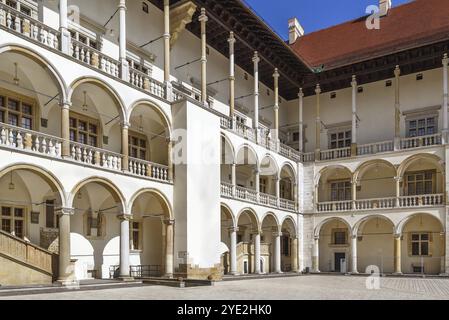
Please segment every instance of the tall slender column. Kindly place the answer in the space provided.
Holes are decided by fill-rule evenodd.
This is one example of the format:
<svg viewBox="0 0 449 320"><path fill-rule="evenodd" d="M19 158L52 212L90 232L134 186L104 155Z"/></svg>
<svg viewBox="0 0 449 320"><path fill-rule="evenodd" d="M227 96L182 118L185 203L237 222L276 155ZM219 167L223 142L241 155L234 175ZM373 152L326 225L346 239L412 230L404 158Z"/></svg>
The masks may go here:
<svg viewBox="0 0 449 320"><path fill-rule="evenodd" d="M358 270L357 266L358 262L357 253L357 244L358 238L357 240L357 235L352 235L351 242L352 260L351 259L352 263L351 273L356 274L358 274Z"/></svg>
<svg viewBox="0 0 449 320"><path fill-rule="evenodd" d="M395 177L396 187L396 207L399 208L400 206L401 189L401 185L402 179L401 177Z"/></svg>
<svg viewBox="0 0 449 320"><path fill-rule="evenodd" d="M165 276L169 278L173 278L174 271L173 267L174 251L174 220L165 220L164 223L166 227L166 237L165 246L166 244L165 253Z"/></svg>
<svg viewBox="0 0 449 320"><path fill-rule="evenodd" d="M448 131L449 133L448 112L448 98L449 100L448 93L448 70L449 60L447 52L444 56L442 61L443 65L443 106L442 110L443 114L443 144L447 144L449 143L448 138L449 140Z"/></svg>
<svg viewBox="0 0 449 320"><path fill-rule="evenodd" d="M229 231L230 233L230 274L232 275L236 275L238 274L237 269L237 236L238 228L234 227L231 227Z"/></svg>
<svg viewBox="0 0 449 320"><path fill-rule="evenodd" d="M68 13L67 0L59 0L59 9L60 27L61 37L60 48L62 52L66 54L70 54L71 40L71 36L69 31L68 30Z"/></svg>
<svg viewBox="0 0 449 320"><path fill-rule="evenodd" d="M206 39L206 23L208 20L206 13L206 9L202 7L201 12L199 19L201 26L201 100L203 104L207 104L207 53L206 48L207 44Z"/></svg>
<svg viewBox="0 0 449 320"><path fill-rule="evenodd" d="M129 130L130 124L125 122L123 123L122 124L122 136L121 143L122 141L121 152L123 157L122 164L122 170L125 171L129 171Z"/></svg>
<svg viewBox="0 0 449 320"><path fill-rule="evenodd" d="M70 145L70 114L71 102L67 101L63 101L61 107L61 127L62 149L62 157L69 157L71 156Z"/></svg>
<svg viewBox="0 0 449 320"><path fill-rule="evenodd" d="M229 69L230 67L229 74L229 97L230 113L230 117L232 122L232 126L234 129L235 117L235 51L234 53L235 48L235 44L236 40L235 39L234 34L231 30L230 35L228 40L229 46Z"/></svg>
<svg viewBox="0 0 449 320"><path fill-rule="evenodd" d="M167 137L168 149L168 177L169 181L173 181L174 177L174 173L173 156L173 146L174 142L172 138L170 136L168 139Z"/></svg>
<svg viewBox="0 0 449 320"><path fill-rule="evenodd" d="M59 224L59 270L58 281L66 285L69 281L69 277L73 274L74 270L71 270L71 260L70 245L71 247L70 238L70 219L74 212L73 208L61 208L58 210Z"/></svg>
<svg viewBox="0 0 449 320"><path fill-rule="evenodd" d="M119 58L121 65L121 79L127 81L129 80L129 65L127 59L127 46L126 23L126 13L127 9L126 4L126 0L120 0L119 5L120 34L119 39Z"/></svg>
<svg viewBox="0 0 449 320"><path fill-rule="evenodd" d="M276 177L275 184L275 190L277 202L277 206L280 207L280 178L278 177Z"/></svg>
<svg viewBox="0 0 449 320"><path fill-rule="evenodd" d="M320 99L321 89L319 84L317 84L315 92L316 94L316 122L315 143L315 158L316 160L320 160L321 140L321 128L320 107Z"/></svg>
<svg viewBox="0 0 449 320"><path fill-rule="evenodd" d="M303 135L304 131L303 109L303 105L304 95L303 90L301 87L298 94L299 100L299 150L300 152L304 152L304 139Z"/></svg>
<svg viewBox="0 0 449 320"><path fill-rule="evenodd" d="M394 273L397 274L402 274L401 263L401 246L402 242L401 239L401 235L396 234L394 237Z"/></svg>
<svg viewBox="0 0 449 320"><path fill-rule="evenodd" d="M397 65L394 71L395 79L395 131L394 146L395 150L399 150L400 148L400 117L401 112L400 109L400 79L401 71L398 65Z"/></svg>
<svg viewBox="0 0 449 320"><path fill-rule="evenodd" d="M274 100L275 98L274 107L274 129L275 131L274 138L277 142L279 139L279 79L280 75L277 68L276 68L273 75L274 81Z"/></svg>
<svg viewBox="0 0 449 320"><path fill-rule="evenodd" d="M258 169L256 169L255 174L255 181L256 179L255 183L257 196L257 200L259 203L260 193L260 173Z"/></svg>
<svg viewBox="0 0 449 320"><path fill-rule="evenodd" d="M313 250L312 261L312 271L318 273L316 272L320 272L319 267L319 237L315 237L314 240Z"/></svg>
<svg viewBox="0 0 449 320"><path fill-rule="evenodd" d="M237 183L236 182L236 163L233 163L231 166L231 176L232 190L233 196L235 196Z"/></svg>
<svg viewBox="0 0 449 320"><path fill-rule="evenodd" d="M120 277L122 280L126 280L130 279L130 263L129 259L130 255L130 225L131 215L123 214L118 216L120 223L120 268L119 266L120 273Z"/></svg>
<svg viewBox="0 0 449 320"><path fill-rule="evenodd" d="M292 272L294 272L296 273L300 271L299 269L298 256L298 245L299 243L298 238L295 234L292 239L291 250L291 264Z"/></svg>
<svg viewBox="0 0 449 320"><path fill-rule="evenodd" d="M255 130L256 138L258 139L259 117L259 65L260 59L257 51L255 51L254 56L252 60L254 64L254 112L253 127Z"/></svg>
<svg viewBox="0 0 449 320"><path fill-rule="evenodd" d="M274 272L277 273L282 273L281 266L281 239L282 233L278 232L277 232L273 234L274 238Z"/></svg>
<svg viewBox="0 0 449 320"><path fill-rule="evenodd" d="M355 75L353 75L351 84L352 86L352 136L351 151L351 155L353 156L357 156L357 79Z"/></svg>
<svg viewBox="0 0 449 320"><path fill-rule="evenodd" d="M357 182L358 181L354 180L352 182L351 188L352 186L352 207L355 211L356 208L357 194Z"/></svg>
<svg viewBox="0 0 449 320"><path fill-rule="evenodd" d="M254 272L255 274L259 274L261 273L260 262L261 255L260 252L260 232L258 229L257 232L253 235L254 247Z"/></svg>
<svg viewBox="0 0 449 320"><path fill-rule="evenodd" d="M170 40L171 36L170 31L170 0L164 0L164 32L163 36L164 40L164 81L166 89L166 94L165 98L170 101L172 101L172 88L170 78Z"/></svg>

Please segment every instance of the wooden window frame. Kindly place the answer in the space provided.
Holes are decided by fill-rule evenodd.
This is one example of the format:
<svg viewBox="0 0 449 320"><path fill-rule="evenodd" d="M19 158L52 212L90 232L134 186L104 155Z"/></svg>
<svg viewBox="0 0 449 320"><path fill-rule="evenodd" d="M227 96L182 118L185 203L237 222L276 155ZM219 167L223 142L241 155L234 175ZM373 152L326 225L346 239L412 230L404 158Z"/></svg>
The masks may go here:
<svg viewBox="0 0 449 320"><path fill-rule="evenodd" d="M23 239L27 237L28 228L27 227L27 222L28 208L24 206L18 206L12 205L0 204L0 230L3 230L3 220L9 220L10 222L10 227L11 231L9 233L17 237L15 230L15 221L22 221L23 223L23 229L22 231L23 237L18 237L22 239ZM3 213L3 208L10 208L11 210L11 215L9 216L4 216ZM23 210L23 217L16 217L15 214L15 210L18 209Z"/></svg>
<svg viewBox="0 0 449 320"><path fill-rule="evenodd" d="M38 109L37 104L35 100L31 98L17 93L6 89L0 88L0 99L3 98L3 106L0 106L0 111L4 113L4 121L0 116L0 122L9 125L9 115L10 113L14 114L18 116L18 123L17 127L28 130L39 131L38 113ZM18 101L18 111L10 110L9 107L9 100ZM22 126L22 118L26 118L31 120L31 128L26 128ZM23 109L23 105L31 106L31 115L24 114Z"/></svg>
<svg viewBox="0 0 449 320"><path fill-rule="evenodd" d="M131 220L130 223L130 234L129 232L130 238L130 250L134 252L139 252L143 251L143 236L142 238L143 231L142 233L143 227L143 222L139 220ZM138 243L137 242L137 247L135 246L134 237L134 233L137 233ZM134 224L137 224L137 228L135 228Z"/></svg>
<svg viewBox="0 0 449 320"><path fill-rule="evenodd" d="M331 245L336 246L346 246L349 244L348 241L348 230L344 228L334 228L336 229L332 229L332 232ZM337 233L344 233L345 235L345 243L337 243L336 238Z"/></svg>
<svg viewBox="0 0 449 320"><path fill-rule="evenodd" d="M416 196L430 194L436 194L437 185L436 184L437 177L437 173L435 169L431 170L426 170L418 171L406 172L404 175L404 195L409 196ZM416 190L417 190L416 186L417 182L416 177L418 175L423 175L424 179L422 180L423 186L425 186L425 183L431 181L427 179L425 179L426 174L430 173L433 174L432 175L432 191L431 193L427 193L425 192L421 194L417 194ZM414 187L415 191L412 195L410 192L409 187L409 183L414 183ZM408 180L410 176L415 176L415 178L413 182L409 182L409 180Z"/></svg>
<svg viewBox="0 0 449 320"><path fill-rule="evenodd" d="M102 141L103 143L102 134L102 129L100 120L81 114L76 112L70 111L69 120L69 125L70 137L72 131L75 131L76 140L71 140L71 142L77 143L93 147L98 148L102 148ZM79 132L87 134L87 143L83 143L79 142ZM80 130L78 125L79 121L86 122L87 126L87 131ZM91 124L97 126L97 134L91 134L89 129ZM97 145L93 146L89 143L90 141L90 136L96 136L97 141ZM71 119L76 119L77 123L76 129L70 125Z"/></svg>
<svg viewBox="0 0 449 320"><path fill-rule="evenodd" d="M336 180L328 181L330 190L330 198L329 196L330 201L334 202L343 201L351 201L352 199L352 184L350 179L342 179L340 180ZM340 187L339 189L338 185L342 183L345 183L344 191L345 193L345 199L340 199L339 197L339 193ZM337 186L337 195L336 199L333 198L333 185ZM346 197L347 193L349 193L349 198ZM347 183L349 183L349 187L346 186Z"/></svg>
<svg viewBox="0 0 449 320"><path fill-rule="evenodd" d="M260 177L259 180L259 190L258 190L260 193L267 194L268 189L268 179L263 177Z"/></svg>
<svg viewBox="0 0 449 320"><path fill-rule="evenodd" d="M140 159L138 160L148 161L149 159L150 152L149 147L149 142L147 137L145 134L130 130L129 129L128 135L129 155L131 158ZM143 151L145 152L145 157L146 158L142 159L138 156L133 158L131 150L132 148L136 148L137 150L137 154L140 155L140 152ZM138 146L134 145L132 140L133 138L138 139L139 144ZM141 147L140 144L141 141L145 141L145 148Z"/></svg>
<svg viewBox="0 0 449 320"><path fill-rule="evenodd" d="M409 235L409 256L412 257L432 257L433 253L432 254L433 236L432 232L428 232L420 231L418 232L410 232ZM418 255L413 254L413 246L414 242L418 244L419 251ZM423 243L427 243L427 253L426 255L422 254L423 248ZM421 236L427 235L427 240L423 240ZM418 236L419 240L413 240L413 236Z"/></svg>
<svg viewBox="0 0 449 320"><path fill-rule="evenodd" d="M344 127L346 128L337 128L333 130L328 132L328 142L329 140L328 146L329 150L333 150L338 149L351 147L352 141L352 128L348 128ZM339 138L340 134L343 134L343 138ZM335 135L336 139L332 139L333 135ZM340 142L344 143L342 144L344 145L340 146ZM335 143L335 147L334 148L333 143Z"/></svg>
<svg viewBox="0 0 449 320"><path fill-rule="evenodd" d="M437 134L438 132L438 120L439 122L438 114L432 114L428 115L422 115L410 117L406 119L406 137L409 138L420 137ZM412 128L411 129L411 124L412 122L416 122L416 127ZM424 121L424 127L418 125L420 121ZM429 125L428 120L433 119L433 125ZM430 128L433 127L433 133L428 133L429 128ZM419 134L420 129L423 129L425 131L424 134ZM416 132L413 136L411 133L411 130L415 130Z"/></svg>

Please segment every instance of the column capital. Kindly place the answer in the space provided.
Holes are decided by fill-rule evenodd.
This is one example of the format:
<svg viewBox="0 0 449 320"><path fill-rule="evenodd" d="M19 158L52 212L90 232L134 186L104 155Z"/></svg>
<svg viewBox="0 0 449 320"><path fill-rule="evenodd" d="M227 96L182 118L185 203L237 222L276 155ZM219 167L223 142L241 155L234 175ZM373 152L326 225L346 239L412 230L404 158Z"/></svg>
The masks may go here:
<svg viewBox="0 0 449 320"><path fill-rule="evenodd" d="M315 241L317 241L321 238L320 237L315 235L314 238Z"/></svg>
<svg viewBox="0 0 449 320"><path fill-rule="evenodd" d="M128 221L132 220L133 216L130 214L123 213L119 215L117 215L117 218L121 221Z"/></svg>
<svg viewBox="0 0 449 320"><path fill-rule="evenodd" d="M396 65L394 72L395 77L399 77L401 75L401 71L399 65Z"/></svg>
<svg viewBox="0 0 449 320"><path fill-rule="evenodd" d="M72 102L68 100L61 100L59 104L61 108L66 109L70 109L72 106Z"/></svg>
<svg viewBox="0 0 449 320"><path fill-rule="evenodd" d="M59 216L73 216L75 213L75 209L73 208L63 207L59 207L61 208L56 208L56 214Z"/></svg>
<svg viewBox="0 0 449 320"><path fill-rule="evenodd" d="M403 181L403 177L399 176L395 176L397 177L394 177L394 180L397 182L402 182Z"/></svg>
<svg viewBox="0 0 449 320"><path fill-rule="evenodd" d="M300 98L304 98L304 95L303 88L299 88L298 98L299 97Z"/></svg>
<svg viewBox="0 0 449 320"><path fill-rule="evenodd" d="M250 233L254 235L260 235L262 234L262 230L258 229L251 229Z"/></svg>
<svg viewBox="0 0 449 320"><path fill-rule="evenodd" d="M127 129L128 129L132 126L131 125L129 122L125 121L121 121L121 124L122 128Z"/></svg>
<svg viewBox="0 0 449 320"><path fill-rule="evenodd" d="M258 64L260 62L260 58L258 54L258 51L255 51L252 60L254 64Z"/></svg>
<svg viewBox="0 0 449 320"><path fill-rule="evenodd" d="M228 230L231 234L233 232L238 232L239 231L239 227L237 227L231 226L233 227L229 227Z"/></svg>
<svg viewBox="0 0 449 320"><path fill-rule="evenodd" d="M352 80L351 84L353 88L357 87L357 79L356 75L354 75L352 76Z"/></svg>
<svg viewBox="0 0 449 320"><path fill-rule="evenodd" d="M228 43L231 45L235 44L236 40L234 34L233 30L232 32L231 30L230 33L228 40Z"/></svg>
<svg viewBox="0 0 449 320"><path fill-rule="evenodd" d="M448 67L449 63L449 58L447 53L445 53L442 60L442 63L444 67Z"/></svg>
<svg viewBox="0 0 449 320"><path fill-rule="evenodd" d="M126 4L126 0L120 0L119 6L118 6L120 9L127 10Z"/></svg>
<svg viewBox="0 0 449 320"><path fill-rule="evenodd" d="M316 87L315 91L316 95L322 94L320 93L322 92L321 89L320 84L317 84Z"/></svg>
<svg viewBox="0 0 449 320"><path fill-rule="evenodd" d="M274 72L273 77L277 80L280 76L278 69L279 68L275 68Z"/></svg>
<svg viewBox="0 0 449 320"><path fill-rule="evenodd" d="M272 235L275 237L280 237L284 234L282 232L276 231L277 232L273 232Z"/></svg>
<svg viewBox="0 0 449 320"><path fill-rule="evenodd" d="M403 235L399 233L395 233L394 235L394 239L397 240L401 240L402 236Z"/></svg>
<svg viewBox="0 0 449 320"><path fill-rule="evenodd" d="M167 226L173 226L175 224L175 220L170 219L167 219L163 220L163 223Z"/></svg>
<svg viewBox="0 0 449 320"><path fill-rule="evenodd" d="M206 23L208 20L208 16L206 14L206 10L205 8L201 8L201 13L198 19L198 21L203 22L201 23Z"/></svg>

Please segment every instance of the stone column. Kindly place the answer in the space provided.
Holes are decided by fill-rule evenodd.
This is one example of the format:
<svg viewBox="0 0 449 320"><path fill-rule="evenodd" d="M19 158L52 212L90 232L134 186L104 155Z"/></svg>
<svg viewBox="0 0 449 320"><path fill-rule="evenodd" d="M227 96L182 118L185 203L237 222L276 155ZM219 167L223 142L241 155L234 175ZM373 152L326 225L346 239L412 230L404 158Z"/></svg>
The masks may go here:
<svg viewBox="0 0 449 320"><path fill-rule="evenodd" d="M355 157L356 155L357 157L357 84L357 80L355 75L353 75L351 84L352 88L352 137L351 152L351 156Z"/></svg>
<svg viewBox="0 0 449 320"><path fill-rule="evenodd" d="M230 236L230 274L232 275L236 275L238 274L237 269L237 236L238 228L234 227L229 228Z"/></svg>
<svg viewBox="0 0 449 320"><path fill-rule="evenodd" d="M59 29L61 33L61 37L60 48L62 52L66 54L70 54L71 46L71 35L69 31L68 30L68 13L67 0L59 0L59 12L60 24Z"/></svg>
<svg viewBox="0 0 449 320"><path fill-rule="evenodd" d="M230 113L230 117L232 122L232 126L234 129L235 125L235 51L234 53L235 48L235 44L236 40L235 39L234 34L231 30L230 35L228 40L229 46L229 82L229 99Z"/></svg>
<svg viewBox="0 0 449 320"><path fill-rule="evenodd" d="M126 4L126 0L120 0L119 5L119 21L120 19L119 26L120 30L119 43L119 58L121 65L121 79L125 81L129 81L129 65L127 59L127 46L126 23L126 13L127 9Z"/></svg>
<svg viewBox="0 0 449 320"><path fill-rule="evenodd" d="M401 239L401 235L396 234L395 236L394 234L394 274L398 274L398 275L402 274L401 263L401 247L402 243Z"/></svg>
<svg viewBox="0 0 449 320"><path fill-rule="evenodd" d="M206 9L202 7L201 12L199 19L201 26L201 100L203 104L207 104L207 97L208 99L207 90L207 53L206 30L206 23L208 20L206 13Z"/></svg>
<svg viewBox="0 0 449 320"><path fill-rule="evenodd" d="M281 266L281 239L282 233L278 232L277 232L273 234L274 238L274 272L277 273L282 273Z"/></svg>
<svg viewBox="0 0 449 320"><path fill-rule="evenodd" d="M165 256L165 277L172 278L173 278L174 272L173 264L174 256L174 220L166 220L164 222L166 226L166 238L165 245L166 243Z"/></svg>
<svg viewBox="0 0 449 320"><path fill-rule="evenodd" d="M121 141L122 145L121 148L121 152L123 157L122 162L122 170L125 171L129 171L129 134L129 130L130 124L123 121L122 126L122 137Z"/></svg>
<svg viewBox="0 0 449 320"><path fill-rule="evenodd" d="M61 105L61 128L62 148L61 153L63 158L67 158L71 156L70 143L70 114L71 102L67 101L63 101Z"/></svg>
<svg viewBox="0 0 449 320"><path fill-rule="evenodd" d="M443 65L443 106L442 110L443 114L443 130L442 134L443 138L443 144L447 144L449 143L448 138L449 127L448 118L448 98L449 100L448 93L448 70L449 60L447 52L444 56L442 61Z"/></svg>
<svg viewBox="0 0 449 320"><path fill-rule="evenodd" d="M395 177L396 187L396 207L399 208L400 206L401 188L402 177Z"/></svg>
<svg viewBox="0 0 449 320"><path fill-rule="evenodd" d="M58 282L64 285L68 284L71 282L69 279L74 272L71 265L71 248L70 235L70 219L74 212L74 208L61 208L58 210L59 224L59 267Z"/></svg>
<svg viewBox="0 0 449 320"><path fill-rule="evenodd" d="M315 135L315 158L316 160L320 160L321 143L321 128L320 107L320 99L321 89L319 84L317 84L315 92L316 94L316 119L315 130L316 128Z"/></svg>
<svg viewBox="0 0 449 320"><path fill-rule="evenodd" d="M130 263L129 259L130 255L130 225L131 215L125 214L118 216L120 223L120 265L119 269L120 273L119 279L126 281L131 279L130 274Z"/></svg>
<svg viewBox="0 0 449 320"><path fill-rule="evenodd" d="M298 256L298 251L299 253L298 246L299 242L297 236L294 236L292 239L291 252L291 262L292 272L293 272L297 273L301 271L299 269Z"/></svg>
<svg viewBox="0 0 449 320"><path fill-rule="evenodd" d="M170 40L171 36L170 31L170 0L164 0L164 32L163 36L164 40L164 81L166 89L166 94L165 98L170 101L172 101L172 88L170 78Z"/></svg>
<svg viewBox="0 0 449 320"><path fill-rule="evenodd" d="M231 166L231 175L232 191L232 195L235 196L236 192L236 185L237 187L236 178L236 165L234 162Z"/></svg>
<svg viewBox="0 0 449 320"><path fill-rule="evenodd" d="M357 235L352 235L351 240L352 261L351 273L354 274L358 274L358 270L357 266L358 264L357 251L357 244L358 238L357 240Z"/></svg>
<svg viewBox="0 0 449 320"><path fill-rule="evenodd" d="M395 69L394 71L395 79L395 128L394 149L396 150L400 150L400 139L401 141L400 132L400 121L401 117L400 104L400 79L401 71L398 65Z"/></svg>
<svg viewBox="0 0 449 320"><path fill-rule="evenodd" d="M260 193L260 173L258 169L255 172L255 181L256 179L255 183L257 195L257 200L259 203Z"/></svg>
<svg viewBox="0 0 449 320"><path fill-rule="evenodd" d="M174 142L171 137L167 138L168 148L168 177L169 181L173 181L174 179L174 173L173 154L173 146Z"/></svg>
<svg viewBox="0 0 449 320"><path fill-rule="evenodd" d="M275 184L275 190L277 202L277 206L280 207L280 178L278 177L276 177Z"/></svg>
<svg viewBox="0 0 449 320"><path fill-rule="evenodd" d="M320 272L319 267L319 237L315 237L314 240L313 250L312 259L312 272L318 273Z"/></svg>
<svg viewBox="0 0 449 320"><path fill-rule="evenodd" d="M303 103L304 95L303 90L301 87L298 94L299 100L299 150L302 154L304 151L304 139L303 135L304 131L303 109Z"/></svg>
<svg viewBox="0 0 449 320"><path fill-rule="evenodd" d="M255 130L256 138L258 142L259 137L258 133L259 123L259 65L260 59L256 50L255 52L252 60L254 64L254 112L253 127Z"/></svg>
<svg viewBox="0 0 449 320"><path fill-rule="evenodd" d="M261 274L260 261L261 256L260 247L260 231L258 230L254 235L254 240L253 238L254 244L254 273L257 274Z"/></svg>
<svg viewBox="0 0 449 320"><path fill-rule="evenodd" d="M355 210L357 206L356 204L357 198L357 182L358 181L354 180L352 182L351 188L352 186L352 206L353 210Z"/></svg>
<svg viewBox="0 0 449 320"><path fill-rule="evenodd" d="M274 107L274 130L275 130L274 134L274 138L278 143L279 141L279 79L280 75L277 68L276 68L273 75L274 81L274 100L275 98Z"/></svg>

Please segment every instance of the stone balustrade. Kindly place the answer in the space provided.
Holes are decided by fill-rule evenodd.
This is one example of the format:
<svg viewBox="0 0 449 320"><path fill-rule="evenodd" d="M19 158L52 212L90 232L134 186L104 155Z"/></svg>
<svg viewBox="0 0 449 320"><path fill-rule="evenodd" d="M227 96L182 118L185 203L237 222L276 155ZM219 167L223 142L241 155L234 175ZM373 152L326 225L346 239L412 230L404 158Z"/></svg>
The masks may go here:
<svg viewBox="0 0 449 320"><path fill-rule="evenodd" d="M162 181L169 181L169 167L165 166L151 162L133 158L131 158L129 162L129 170L131 174L136 175L140 177L146 177Z"/></svg>

